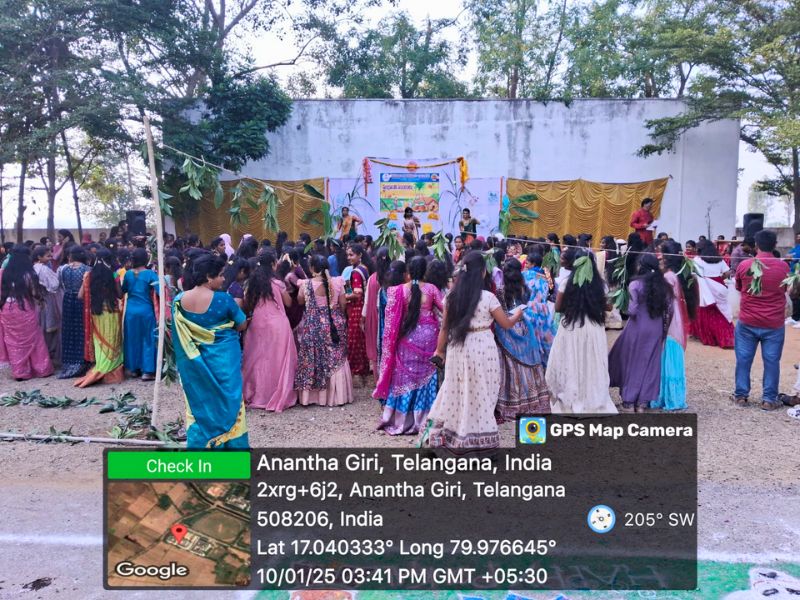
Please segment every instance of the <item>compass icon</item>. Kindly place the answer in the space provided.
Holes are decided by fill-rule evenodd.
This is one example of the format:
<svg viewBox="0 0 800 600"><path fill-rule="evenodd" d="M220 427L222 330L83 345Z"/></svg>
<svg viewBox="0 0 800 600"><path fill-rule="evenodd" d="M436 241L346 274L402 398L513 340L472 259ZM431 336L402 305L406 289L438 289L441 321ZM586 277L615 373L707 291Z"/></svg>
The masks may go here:
<svg viewBox="0 0 800 600"><path fill-rule="evenodd" d="M604 505L598 505L591 508L587 517L587 522L590 529L595 532L602 534L610 532L615 527L616 518L614 510L608 506Z"/></svg>

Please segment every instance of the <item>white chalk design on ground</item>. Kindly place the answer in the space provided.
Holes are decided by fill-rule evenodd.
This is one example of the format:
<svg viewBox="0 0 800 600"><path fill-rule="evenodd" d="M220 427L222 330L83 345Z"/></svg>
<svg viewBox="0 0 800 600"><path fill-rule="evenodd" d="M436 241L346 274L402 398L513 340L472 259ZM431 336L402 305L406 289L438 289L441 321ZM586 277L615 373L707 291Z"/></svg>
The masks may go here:
<svg viewBox="0 0 800 600"><path fill-rule="evenodd" d="M781 571L764 567L757 567L749 570L750 589L734 592L725 596L725 600L745 600L769 598L773 600L797 600L800 596L800 579Z"/></svg>

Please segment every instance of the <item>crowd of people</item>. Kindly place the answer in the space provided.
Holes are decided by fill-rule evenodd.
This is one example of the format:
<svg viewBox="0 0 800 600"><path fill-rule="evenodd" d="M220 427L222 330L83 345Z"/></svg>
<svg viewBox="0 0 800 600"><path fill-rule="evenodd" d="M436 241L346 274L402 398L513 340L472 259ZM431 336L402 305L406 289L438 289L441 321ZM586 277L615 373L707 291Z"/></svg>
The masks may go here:
<svg viewBox="0 0 800 600"><path fill-rule="evenodd" d="M344 214L337 239L314 240L306 233L294 242L282 231L274 241L245 235L236 249L226 233L204 246L196 236L165 236L165 278L171 345L187 404L187 446L192 447L247 447L246 408L280 412L296 405L342 406L354 401L354 387L368 388L376 402L376 427L391 435L417 435L421 445L462 454L492 450L499 445L498 424L527 413L605 413L687 409L685 351L689 337L724 348L735 347L736 372L733 402L742 407L750 402L750 368L759 343L764 357L763 410L800 404L800 396L778 394L789 264L775 255L776 235L766 230L726 248L703 238L682 245L662 232L656 237L631 233L625 242L606 235L595 248L590 234L529 238L477 237L475 219L465 212L461 235L447 237L447 249L435 256L433 233L422 235L412 212L398 232L405 254L395 257L356 230L361 220ZM10 364L11 377L20 380L53 375L75 379L75 386L120 382L126 377L155 378L159 281L145 237L128 235L124 221L96 243L86 238L78 245L69 231L61 230L55 240L4 246L0 284L0 363ZM623 329L609 350L606 329ZM621 403L615 406L609 388L619 388ZM734 286L741 299L731 303Z"/></svg>

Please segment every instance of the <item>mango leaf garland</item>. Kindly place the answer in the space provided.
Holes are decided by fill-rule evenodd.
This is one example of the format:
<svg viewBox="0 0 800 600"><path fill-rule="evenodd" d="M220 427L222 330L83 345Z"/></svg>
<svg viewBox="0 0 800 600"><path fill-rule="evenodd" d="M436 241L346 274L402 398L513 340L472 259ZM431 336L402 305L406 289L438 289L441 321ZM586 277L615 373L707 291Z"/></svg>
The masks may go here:
<svg viewBox="0 0 800 600"><path fill-rule="evenodd" d="M798 262L793 268L791 273L781 282L781 285L785 287L789 290L793 289L796 286L800 286L800 262Z"/></svg>
<svg viewBox="0 0 800 600"><path fill-rule="evenodd" d="M491 251L483 252L486 271L491 274L493 272L494 268L498 266L496 261L494 257L494 253Z"/></svg>
<svg viewBox="0 0 800 600"><path fill-rule="evenodd" d="M277 214L278 209L279 199L272 186L264 185L258 203L264 205L265 209L264 218L264 228L266 232L277 233L279 229Z"/></svg>
<svg viewBox="0 0 800 600"><path fill-rule="evenodd" d="M323 234L320 238L324 241L335 237L334 223L332 215L332 207L330 203L325 200L324 194L308 183L304 183L303 187L306 193L310 196L321 201L319 206L305 211L301 218L304 223L320 226L323 228Z"/></svg>
<svg viewBox="0 0 800 600"><path fill-rule="evenodd" d="M447 239L442 230L434 236L432 248L433 248L433 253L436 259L443 261L445 261L447 254L449 254Z"/></svg>
<svg viewBox="0 0 800 600"><path fill-rule="evenodd" d="M386 247L391 260L398 260L404 253L402 246L397 238L397 234L396 230L390 227L391 221L387 218L377 220L374 224L379 229L379 235L374 244L376 248L382 247Z"/></svg>
<svg viewBox="0 0 800 600"><path fill-rule="evenodd" d="M755 296L761 295L762 290L762 281L763 271L767 268L762 261L756 258L752 262L750 268L748 269L748 273L752 278L751 282L748 288L748 293Z"/></svg>
<svg viewBox="0 0 800 600"><path fill-rule="evenodd" d="M687 285L690 286L694 284L696 276L701 276L696 264L692 258L688 257L684 257L682 265L677 274L678 277L681 277L687 280Z"/></svg>
<svg viewBox="0 0 800 600"><path fill-rule="evenodd" d="M560 256L559 252L555 247L551 247L549 251L543 256L542 267L548 270L553 277L557 277L560 269Z"/></svg>
<svg viewBox="0 0 800 600"><path fill-rule="evenodd" d="M499 218L499 224L498 228L504 236L508 236L511 224L517 222L531 223L540 216L538 213L530 209L526 205L539 199L536 194L526 194L517 197L509 199L507 210L501 210Z"/></svg>
<svg viewBox="0 0 800 600"><path fill-rule="evenodd" d="M619 287L610 296L612 303L620 312L626 312L629 304L630 296L628 290L628 276L626 266L625 255L623 254L614 259L614 268L612 274L612 280L618 283Z"/></svg>
<svg viewBox="0 0 800 600"><path fill-rule="evenodd" d="M581 287L586 283L591 283L594 276L594 271L591 259L587 256L583 256L575 260L573 267L573 282L577 287Z"/></svg>

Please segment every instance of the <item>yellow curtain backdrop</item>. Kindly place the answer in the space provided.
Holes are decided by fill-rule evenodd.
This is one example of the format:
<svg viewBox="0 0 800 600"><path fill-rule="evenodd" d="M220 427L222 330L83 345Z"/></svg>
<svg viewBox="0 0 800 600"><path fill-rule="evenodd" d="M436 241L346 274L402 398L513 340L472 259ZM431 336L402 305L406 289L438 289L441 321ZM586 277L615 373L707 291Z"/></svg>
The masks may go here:
<svg viewBox="0 0 800 600"><path fill-rule="evenodd" d="M654 200L653 213L658 217L668 178L633 183L600 183L581 179L566 181L532 181L516 179L507 179L507 192L510 199L529 194L536 194L539 198L529 206L540 215L533 223L511 222L510 235L524 235L532 237L542 237L551 232L561 235L568 233L575 235L590 232L597 243L602 235L612 235L618 238L625 238L632 230L629 224L632 213L639 208L642 200L648 196Z"/></svg>
<svg viewBox="0 0 800 600"><path fill-rule="evenodd" d="M207 192L201 201L197 214L188 220L190 232L199 235L204 244L208 244L213 238L228 232L231 236L235 248L242 236L249 233L258 239L268 238L274 240L277 234L273 232L265 232L263 224L264 206L256 210L242 201L242 212L247 216L248 224L237 227L231 225L229 212L232 190L239 180L223 181L224 199L219 209L215 208L213 200L213 190ZM287 232L289 240L296 241L300 233L307 232L313 238L321 236L323 232L321 226L303 223L301 219L305 212L321 205L321 201L309 196L304 189L304 184L309 184L324 194L324 177L304 180L288 181L262 180L274 187L279 200L278 215L279 230Z"/></svg>

